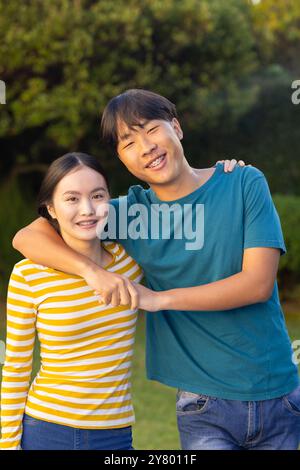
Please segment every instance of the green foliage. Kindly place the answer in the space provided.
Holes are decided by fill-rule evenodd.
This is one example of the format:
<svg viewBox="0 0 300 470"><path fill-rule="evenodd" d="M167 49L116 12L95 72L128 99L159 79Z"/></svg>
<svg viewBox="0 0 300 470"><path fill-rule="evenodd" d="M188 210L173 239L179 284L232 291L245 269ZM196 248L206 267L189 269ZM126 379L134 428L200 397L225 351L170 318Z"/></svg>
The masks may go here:
<svg viewBox="0 0 300 470"><path fill-rule="evenodd" d="M274 195L274 202L280 217L285 240L287 250L287 254L281 258L280 266L280 270L292 273L300 279L300 202L300 197L283 195Z"/></svg>
<svg viewBox="0 0 300 470"><path fill-rule="evenodd" d="M257 40L257 45L260 54L263 61L269 63L271 61L284 64L288 67L299 71L299 52L300 30L299 26L300 16L300 3L296 0L262 0L252 7L253 28Z"/></svg>
<svg viewBox="0 0 300 470"><path fill-rule="evenodd" d="M12 239L16 232L23 226L31 222L35 216L35 214L32 201L29 200L26 188L22 189L15 179L8 182L0 188L0 228L0 277L1 281L0 286L0 296L4 296L6 294L7 284L13 265L23 257L20 254L12 248Z"/></svg>
<svg viewBox="0 0 300 470"><path fill-rule="evenodd" d="M250 23L250 9L247 0L167 0L163 2L159 0L116 0L112 2L81 0L54 0L47 2L36 0L21 3L14 0L8 2L0 1L0 77L7 83L7 105L1 108L0 138L9 157L0 167L6 172L12 168L20 155L29 163L50 161L64 152L78 149L99 155L98 125L100 112L110 98L127 88L149 88L166 95L176 103L186 129L199 131L200 127L214 125L227 109L231 109L226 121L234 122L254 101L256 88L249 81L249 77L256 68L257 63ZM101 154L105 164L121 185L124 180L117 159L111 159L102 147Z"/></svg>
<svg viewBox="0 0 300 470"><path fill-rule="evenodd" d="M291 105L291 83L300 73L298 54L300 43L299 3L292 0L263 0L257 4L249 0L135 0L107 2L99 0L33 0L26 2L0 0L0 78L6 82L7 104L1 107L0 141L5 159L0 160L0 175L8 174L20 161L24 164L48 163L66 151L79 150L99 155L112 177L114 193L121 193L134 180L99 142L99 120L101 111L109 99L127 88L135 87L152 89L167 96L176 103L185 133L184 145L190 161L200 166L211 164L217 159L236 155L262 168L270 180L272 191L300 193L299 177L300 161L294 150L299 138L300 107Z"/></svg>

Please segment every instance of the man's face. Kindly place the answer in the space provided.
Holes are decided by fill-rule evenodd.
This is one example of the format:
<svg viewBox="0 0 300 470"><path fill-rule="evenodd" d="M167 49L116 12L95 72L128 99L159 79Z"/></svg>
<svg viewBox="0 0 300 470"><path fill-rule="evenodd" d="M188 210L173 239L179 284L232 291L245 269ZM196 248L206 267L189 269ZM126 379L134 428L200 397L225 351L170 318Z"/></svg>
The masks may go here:
<svg viewBox="0 0 300 470"><path fill-rule="evenodd" d="M175 117L172 121L168 121L156 119L148 121L141 119L140 125L130 128L123 122L119 122L118 129L118 141L117 150L120 159L131 173L141 180L146 182L151 185L158 185L169 184L179 176L184 162L184 155L181 141L183 134L179 123Z"/></svg>

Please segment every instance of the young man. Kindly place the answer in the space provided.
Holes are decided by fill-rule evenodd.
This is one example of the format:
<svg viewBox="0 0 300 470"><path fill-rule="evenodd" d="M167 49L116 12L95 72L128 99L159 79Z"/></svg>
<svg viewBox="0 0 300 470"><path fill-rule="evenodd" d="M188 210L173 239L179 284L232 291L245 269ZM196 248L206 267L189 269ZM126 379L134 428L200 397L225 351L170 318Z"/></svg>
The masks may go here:
<svg viewBox="0 0 300 470"><path fill-rule="evenodd" d="M280 223L263 174L255 168L237 168L233 173L225 174L221 165L207 169L192 169L186 160L181 142L183 134L174 105L162 96L143 90L130 90L111 100L104 111L102 125L104 138L108 139L129 171L151 187L146 190L139 186L130 187L127 197L113 200L118 225L115 236L144 270L148 286L156 292L150 296L148 290L141 289L139 298L121 277L108 277L89 262L67 250L45 221L37 221L18 233L13 245L26 256L39 263L81 275L113 305L130 302L158 313L147 315L147 377L179 389L177 397L177 416L182 448L187 449L296 449L299 443L300 427L300 391L297 369L292 360L292 351L278 297L276 277L280 254L285 252ZM132 219L139 209L141 216L137 223Z"/></svg>

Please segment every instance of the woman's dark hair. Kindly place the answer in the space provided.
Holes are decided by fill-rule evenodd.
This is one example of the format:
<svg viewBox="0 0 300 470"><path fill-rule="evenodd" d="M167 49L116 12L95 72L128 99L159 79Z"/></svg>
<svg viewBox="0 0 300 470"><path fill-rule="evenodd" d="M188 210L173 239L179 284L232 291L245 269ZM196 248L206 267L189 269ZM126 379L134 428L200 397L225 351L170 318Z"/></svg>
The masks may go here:
<svg viewBox="0 0 300 470"><path fill-rule="evenodd" d="M47 219L56 230L59 231L59 227L57 221L51 217L47 209L47 205L51 203L52 201L54 191L58 183L72 170L80 166L85 166L90 168L102 175L106 183L108 189L109 191L109 183L105 172L101 165L95 157L84 153L76 152L72 152L66 154L52 162L45 175L41 185L37 200L38 214Z"/></svg>
<svg viewBox="0 0 300 470"><path fill-rule="evenodd" d="M150 91L139 89L130 89L110 100L105 108L102 116L101 125L102 136L104 140L115 147L118 145L118 138L117 127L118 121L124 122L130 128L139 125L142 120L151 120L158 119L168 121L172 121L173 118L177 118L176 106L166 98L160 95Z"/></svg>

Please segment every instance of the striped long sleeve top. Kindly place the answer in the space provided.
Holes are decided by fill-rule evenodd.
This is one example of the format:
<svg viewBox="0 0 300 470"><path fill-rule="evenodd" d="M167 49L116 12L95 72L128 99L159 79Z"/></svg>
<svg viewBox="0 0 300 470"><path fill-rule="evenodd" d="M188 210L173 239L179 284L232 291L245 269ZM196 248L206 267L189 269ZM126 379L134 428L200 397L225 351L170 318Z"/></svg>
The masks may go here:
<svg viewBox="0 0 300 470"><path fill-rule="evenodd" d="M7 334L5 362L3 368L1 392L1 423L2 433L0 449L20 449L22 433L22 421L24 413L41 420L78 428L93 429L127 427L135 421L130 392L130 373L137 313L127 306L111 307L100 304L93 291L81 277L68 274L35 264L27 258L15 265L9 281L7 304ZM137 282L141 280L142 274L140 268L121 246L115 243L104 242L103 246L113 255L113 261L105 268L109 271L124 275ZM40 344L41 367L29 388L36 331Z"/></svg>

